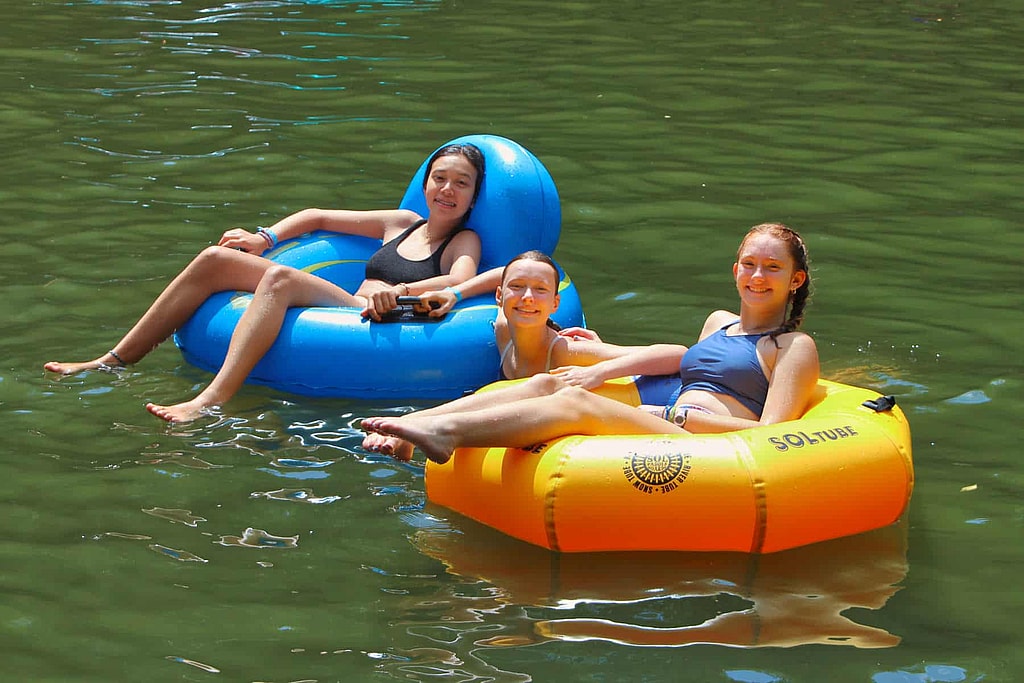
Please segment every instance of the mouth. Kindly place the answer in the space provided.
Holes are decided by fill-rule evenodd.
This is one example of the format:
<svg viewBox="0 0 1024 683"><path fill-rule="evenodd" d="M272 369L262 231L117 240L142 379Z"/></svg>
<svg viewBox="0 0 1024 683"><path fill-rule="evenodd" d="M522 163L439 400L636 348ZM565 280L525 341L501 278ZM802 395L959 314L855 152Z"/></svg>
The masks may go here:
<svg viewBox="0 0 1024 683"><path fill-rule="evenodd" d="M442 207L451 209L456 207L456 203L438 198L436 198L434 203Z"/></svg>

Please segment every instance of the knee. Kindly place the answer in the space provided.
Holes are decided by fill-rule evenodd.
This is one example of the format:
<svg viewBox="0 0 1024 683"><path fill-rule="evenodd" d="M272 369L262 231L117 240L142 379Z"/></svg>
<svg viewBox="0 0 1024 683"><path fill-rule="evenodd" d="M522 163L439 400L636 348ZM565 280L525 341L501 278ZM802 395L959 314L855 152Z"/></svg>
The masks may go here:
<svg viewBox="0 0 1024 683"><path fill-rule="evenodd" d="M573 405L586 405L592 402L595 395L587 390L577 386L570 386L566 385L557 392L559 397L569 402Z"/></svg>
<svg viewBox="0 0 1024 683"><path fill-rule="evenodd" d="M560 404L567 410L571 411L577 421L582 421L600 416L602 412L602 406L605 399L600 396L578 386L566 386L555 394Z"/></svg>
<svg viewBox="0 0 1024 683"><path fill-rule="evenodd" d="M546 373L541 373L531 377L526 381L526 385L530 388L532 394L538 396L550 395L565 389L568 387L563 380L553 375Z"/></svg>
<svg viewBox="0 0 1024 683"><path fill-rule="evenodd" d="M221 269L230 255L226 248L214 245L207 247L200 251L190 264L191 268L204 271L211 270L216 270Z"/></svg>
<svg viewBox="0 0 1024 683"><path fill-rule="evenodd" d="M271 295L278 297L288 294L295 287L297 271L293 268L287 266L277 265L273 265L267 269L261 278L256 292Z"/></svg>

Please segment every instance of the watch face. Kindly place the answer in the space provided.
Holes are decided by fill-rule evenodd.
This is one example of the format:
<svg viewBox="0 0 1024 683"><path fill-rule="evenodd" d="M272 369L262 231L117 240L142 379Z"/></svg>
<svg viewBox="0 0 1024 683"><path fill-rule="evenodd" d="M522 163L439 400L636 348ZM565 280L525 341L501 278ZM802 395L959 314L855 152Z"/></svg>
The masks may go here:
<svg viewBox="0 0 1024 683"><path fill-rule="evenodd" d="M673 418L673 421L676 425L681 426L686 423L687 413L688 409L685 408L681 411L677 411Z"/></svg>

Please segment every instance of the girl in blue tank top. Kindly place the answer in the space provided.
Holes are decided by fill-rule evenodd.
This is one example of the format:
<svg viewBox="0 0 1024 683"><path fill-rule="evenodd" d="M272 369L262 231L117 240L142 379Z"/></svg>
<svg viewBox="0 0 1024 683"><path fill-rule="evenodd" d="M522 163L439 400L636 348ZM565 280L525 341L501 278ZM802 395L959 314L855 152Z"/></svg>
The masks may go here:
<svg viewBox="0 0 1024 683"><path fill-rule="evenodd" d="M413 413L398 417L373 417L362 420L365 431L397 437L417 445L429 459L444 463L458 447L523 447L572 434L593 435L626 435L689 432L717 433L792 420L802 416L813 395L820 371L814 339L798 331L811 290L807 249L800 235L781 223L754 225L741 242L733 268L735 286L740 298L740 315L720 310L710 314L692 351L681 345L654 345L587 367L560 368L508 389L486 392L486 402L472 410ZM633 375L663 375L680 372L681 391L670 409L639 410L587 390L611 378Z"/></svg>

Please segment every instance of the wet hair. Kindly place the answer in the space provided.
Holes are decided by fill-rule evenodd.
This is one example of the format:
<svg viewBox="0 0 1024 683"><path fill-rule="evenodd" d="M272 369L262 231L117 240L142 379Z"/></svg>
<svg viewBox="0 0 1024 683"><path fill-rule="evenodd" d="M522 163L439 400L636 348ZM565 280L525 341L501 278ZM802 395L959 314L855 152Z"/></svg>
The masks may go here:
<svg viewBox="0 0 1024 683"><path fill-rule="evenodd" d="M519 254L511 259L506 265L502 271L501 280L502 285L504 285L509 267L514 263L521 260L526 260L538 262L550 266L554 273L554 278L556 293L561 276L558 267L552 258L546 254L538 250L530 250ZM562 328L549 318L546 322L548 327L557 331Z"/></svg>
<svg viewBox="0 0 1024 683"><path fill-rule="evenodd" d="M812 291L808 252L802 237L796 231L781 223L763 223L752 227L745 236L737 253L737 259L746 241L752 236L761 234L773 237L785 243L793 260L795 271L804 271L806 276L803 283L791 294L787 306L788 312L782 325L767 334L778 347L777 337L782 334L794 331L802 324L805 310Z"/></svg>
<svg viewBox="0 0 1024 683"><path fill-rule="evenodd" d="M484 156L480 149L473 144L465 143L457 143L443 146L439 149L429 158L423 178L423 188L425 189L434 163L441 157L460 155L467 159L477 170L473 197L470 207L462 217L462 222L467 221L480 191L485 173L485 163Z"/></svg>

